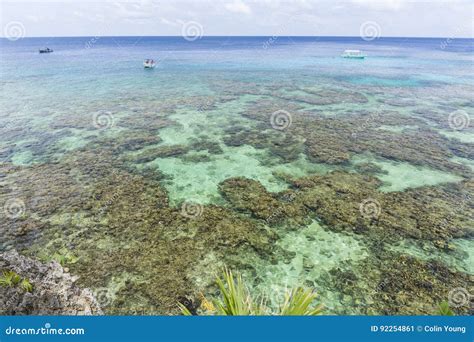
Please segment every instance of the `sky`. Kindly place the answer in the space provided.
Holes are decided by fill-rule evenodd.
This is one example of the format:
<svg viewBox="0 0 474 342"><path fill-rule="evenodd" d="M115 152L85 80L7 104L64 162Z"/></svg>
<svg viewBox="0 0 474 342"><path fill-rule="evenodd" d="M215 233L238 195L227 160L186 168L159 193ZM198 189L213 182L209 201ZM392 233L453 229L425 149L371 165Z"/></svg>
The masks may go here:
<svg viewBox="0 0 474 342"><path fill-rule="evenodd" d="M15 29L24 37L51 36L179 36L185 34L193 34L201 36L227 36L231 35L250 36L358 36L366 34L382 37L432 37L455 38L464 37L473 38L474 0L270 0L78 0L0 0L1 22L1 37L7 37Z"/></svg>

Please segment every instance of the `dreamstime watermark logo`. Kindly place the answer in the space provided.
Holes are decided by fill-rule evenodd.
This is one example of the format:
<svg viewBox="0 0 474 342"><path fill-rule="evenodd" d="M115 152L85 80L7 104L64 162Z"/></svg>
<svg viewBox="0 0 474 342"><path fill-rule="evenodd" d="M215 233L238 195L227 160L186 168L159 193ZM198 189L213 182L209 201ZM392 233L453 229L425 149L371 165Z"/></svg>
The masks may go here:
<svg viewBox="0 0 474 342"><path fill-rule="evenodd" d="M107 288L103 287L104 288L98 288L93 291L94 297L101 308L107 307L108 306L112 303L112 299Z"/></svg>
<svg viewBox="0 0 474 342"><path fill-rule="evenodd" d="M22 23L18 21L11 21L6 24L4 28L3 33L5 37L6 38L11 41L15 41L25 37L26 33L25 27L24 27L23 23Z"/></svg>
<svg viewBox="0 0 474 342"><path fill-rule="evenodd" d="M456 39L455 36L463 36L469 34L470 31L471 33L472 28L470 25L464 26L464 25L455 28L454 35L445 39L445 40L440 43L440 49L443 50L444 50Z"/></svg>
<svg viewBox="0 0 474 342"><path fill-rule="evenodd" d="M274 112L273 112L270 118L270 123L273 129L280 130L284 130L290 127L292 123L292 118L291 114L287 111L283 110L278 110Z"/></svg>
<svg viewBox="0 0 474 342"><path fill-rule="evenodd" d="M454 130L462 130L468 127L470 123L470 119L469 115L466 111L462 110L457 110L449 114L448 121L449 127Z"/></svg>
<svg viewBox="0 0 474 342"><path fill-rule="evenodd" d="M95 128L100 129L107 129L112 127L114 123L114 119L113 114L109 111L100 111L93 114L93 124Z"/></svg>
<svg viewBox="0 0 474 342"><path fill-rule="evenodd" d="M196 218L202 215L204 209L202 205L197 203L189 202L184 202L181 207L181 214L186 217L189 218Z"/></svg>
<svg viewBox="0 0 474 342"><path fill-rule="evenodd" d="M468 306L470 302L471 298L471 296L467 289L459 287L460 288L455 288L448 292L448 302L450 306L458 308L464 306Z"/></svg>
<svg viewBox="0 0 474 342"><path fill-rule="evenodd" d="M267 39L262 45L262 48L266 50L267 49L273 45L278 39L279 37L283 36L284 32L287 31L287 25L290 23L286 23L286 24L279 27L278 32L277 32L272 36Z"/></svg>
<svg viewBox="0 0 474 342"><path fill-rule="evenodd" d="M202 38L204 30L203 31L203 26L199 23L195 21L189 21L182 24L182 30L181 32L184 39L191 42L199 39Z"/></svg>
<svg viewBox="0 0 474 342"><path fill-rule="evenodd" d="M350 134L354 138L358 138L358 134L363 132L367 130L381 117L383 112L386 108L382 106L381 108L374 112L370 112L370 114L364 118L366 119L362 121L360 125L356 126L356 130Z"/></svg>
<svg viewBox="0 0 474 342"><path fill-rule="evenodd" d="M381 212L381 206L380 204L377 200L370 198L366 199L365 199L360 203L359 210L361 214L364 218L377 218L380 216Z"/></svg>
<svg viewBox="0 0 474 342"><path fill-rule="evenodd" d="M91 38L85 43L85 46L84 44L85 49L91 49L97 42L101 37L99 36L95 36Z"/></svg>
<svg viewBox="0 0 474 342"><path fill-rule="evenodd" d="M3 208L4 210L5 216L11 219L15 219L21 217L26 211L26 207L24 201L20 199L16 198L12 199L10 199L6 201Z"/></svg>
<svg viewBox="0 0 474 342"><path fill-rule="evenodd" d="M213 107L215 103L212 99L207 99L203 102L198 104L197 107L197 111L202 112L206 111Z"/></svg>
<svg viewBox="0 0 474 342"><path fill-rule="evenodd" d="M362 23L360 27L360 36L363 40L367 41L371 41L377 39L381 36L381 28L379 24L377 22L373 21L367 21L363 23Z"/></svg>
<svg viewBox="0 0 474 342"><path fill-rule="evenodd" d="M372 289L369 295L371 298L375 298L376 297L380 294L386 291L386 289L389 284L386 280L383 280L379 282L373 290Z"/></svg>
<svg viewBox="0 0 474 342"><path fill-rule="evenodd" d="M9 327L5 329L5 334L8 335L84 335L86 332L84 328L53 328L50 323L45 323L43 327L36 328L32 327L22 328L9 326Z"/></svg>
<svg viewBox="0 0 474 342"><path fill-rule="evenodd" d="M281 306L285 301L286 297L290 295L291 291L289 284L285 280L284 284L271 284L268 289L269 290L264 291L264 296L262 297L266 299L265 306L269 306L272 308L277 308Z"/></svg>
<svg viewBox="0 0 474 342"><path fill-rule="evenodd" d="M109 208L120 196L121 195L120 192L116 192L112 194L112 195L103 205L99 210L98 213L100 215L104 215L102 214L106 213Z"/></svg>

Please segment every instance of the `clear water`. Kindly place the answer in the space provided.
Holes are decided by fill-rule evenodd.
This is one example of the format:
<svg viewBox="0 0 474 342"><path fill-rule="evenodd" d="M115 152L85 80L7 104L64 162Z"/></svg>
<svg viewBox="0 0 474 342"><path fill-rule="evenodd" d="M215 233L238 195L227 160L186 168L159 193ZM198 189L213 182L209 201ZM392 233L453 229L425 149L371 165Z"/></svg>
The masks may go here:
<svg viewBox="0 0 474 342"><path fill-rule="evenodd" d="M354 157L352 161L354 164L365 163L372 163L380 167L383 173L376 176L383 182L383 185L380 187L381 191L389 192L394 191L402 191L409 188L421 187L427 185L435 185L447 183L455 183L461 181L462 177L446 172L432 169L432 168L414 165L404 162L398 162L376 159L372 157Z"/></svg>
<svg viewBox="0 0 474 342"><path fill-rule="evenodd" d="M259 110L258 104L267 102L315 115L343 120L360 111L378 112L381 107L398 113L401 118L417 117L455 143L473 144L472 124L461 131L450 129L447 123L449 113L461 107L474 121L473 40L453 39L444 49L443 39L381 39L368 43L358 38L310 38L280 37L268 46L269 37L208 37L190 43L178 37L98 37L46 38L24 39L12 42L1 38L0 152L4 150L2 164L26 168L44 164L60 163L83 150L95 151L133 132L161 139L134 151L117 152L116 159L126 158L130 174L148 169L157 170L164 178L151 178L165 188L171 208L185 201L229 207L218 191L218 184L231 177L245 177L259 181L269 192L280 192L290 187L280 174L295 178L326 173L334 169L347 169L347 165L337 166L313 160L302 150L294 160L284 161L270 147L257 148L248 143L230 147L224 142L229 128L259 130L262 124L245 114L249 110ZM359 313L358 305L327 281L329 271L341 267L351 269L360 261L373 257L362 237L333 231L314 220L310 224L296 229L289 226L270 227L278 236L273 261L249 251L238 256L254 293L265 294L276 301L285 288L305 284L317 288L330 312ZM380 158L361 151L350 156L352 163L371 162L386 172L376 176L383 182L382 191L395 191L462 181L467 176L445 169ZM190 151L185 155L158 156L144 163L133 162L133 158L152 149L178 145L188 147L198 138L219 147L219 152ZM198 291L205 291L211 276L222 265L215 251L211 251L188 273ZM326 89L361 92L368 101L347 101L343 98L324 104L304 102L295 99ZM48 222L54 227L62 227L67 217L75 217L71 224L82 232L92 228L83 222L77 208L64 206L61 212L35 217L42 222ZM459 240L454 243L462 253L441 257L447 265L472 274L472 267L467 266L473 255L471 240ZM93 285L113 295L133 276L119 270L113 272L107 283ZM381 123L377 129L400 136L417 129L417 125L402 120L394 124ZM424 259L429 258L430 253L406 241L393 249ZM361 48L368 56L364 61L339 58L344 49ZM104 234L94 242L105 251L117 246ZM105 129L97 129L94 116L105 112L110 121ZM153 70L143 70L142 63L145 58L155 58L159 65ZM472 166L474 160L458 156L451 159L455 164ZM38 48L46 46L55 50L50 54L38 54ZM155 128L149 118L168 120L161 126ZM271 127L264 127L260 133L275 134ZM12 223L1 216L3 230ZM441 116L420 115L420 111L427 113L433 111ZM31 246L44 243L32 237ZM247 266L254 268L256 275L245 271ZM212 107L203 111L201 106L210 102ZM323 96L322 100L341 95L336 94ZM0 193L0 200L6 200L8 194Z"/></svg>

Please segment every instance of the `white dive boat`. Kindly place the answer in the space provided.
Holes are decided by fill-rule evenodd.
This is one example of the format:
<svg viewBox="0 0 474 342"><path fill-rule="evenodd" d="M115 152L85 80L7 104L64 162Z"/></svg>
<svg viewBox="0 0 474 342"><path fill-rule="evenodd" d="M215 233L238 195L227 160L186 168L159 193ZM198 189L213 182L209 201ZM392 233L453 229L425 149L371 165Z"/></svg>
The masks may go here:
<svg viewBox="0 0 474 342"><path fill-rule="evenodd" d="M152 59L146 59L143 64L144 68L149 69L154 68L156 64L154 60Z"/></svg>
<svg viewBox="0 0 474 342"><path fill-rule="evenodd" d="M341 57L346 58L360 59L364 59L366 56L359 50L345 50Z"/></svg>

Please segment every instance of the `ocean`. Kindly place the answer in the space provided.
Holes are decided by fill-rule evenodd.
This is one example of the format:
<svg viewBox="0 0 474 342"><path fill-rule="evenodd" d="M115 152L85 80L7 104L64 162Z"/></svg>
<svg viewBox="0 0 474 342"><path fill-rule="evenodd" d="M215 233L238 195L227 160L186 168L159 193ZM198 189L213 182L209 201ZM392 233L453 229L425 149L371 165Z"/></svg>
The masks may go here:
<svg viewBox="0 0 474 342"><path fill-rule="evenodd" d="M277 307L288 288L303 286L315 289L328 314L430 314L456 288L468 287L474 276L473 208L474 132L474 39L449 38L380 38L364 40L358 37L274 37L203 37L192 41L179 37L97 37L0 39L1 58L0 133L0 204L4 209L0 219L0 252L15 249L21 253L43 261L57 260L72 274L80 276L79 285L91 288L108 313L176 314L178 298L214 297L217 292L212 280L225 265L242 274L252 293L267 298L268 307ZM340 58L345 49L358 49L367 56L363 59ZM157 62L155 69L143 69L143 60L151 58ZM38 54L42 47L54 49L54 53Z"/></svg>

